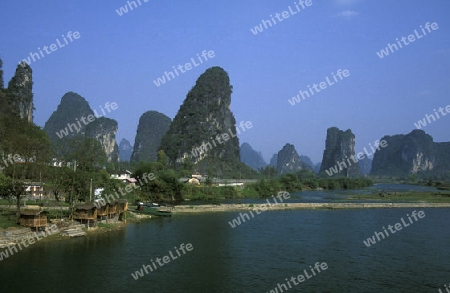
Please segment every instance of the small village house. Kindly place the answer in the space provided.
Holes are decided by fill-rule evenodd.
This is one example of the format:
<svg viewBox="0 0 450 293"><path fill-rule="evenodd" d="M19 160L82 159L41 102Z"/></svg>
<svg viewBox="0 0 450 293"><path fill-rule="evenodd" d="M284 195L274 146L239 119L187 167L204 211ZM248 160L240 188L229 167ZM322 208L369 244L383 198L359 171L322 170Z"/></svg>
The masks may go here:
<svg viewBox="0 0 450 293"><path fill-rule="evenodd" d="M21 226L33 228L37 230L40 228L47 226L48 221L47 220L47 216L48 212L35 209L29 209L25 210L20 211L20 217L19 221Z"/></svg>

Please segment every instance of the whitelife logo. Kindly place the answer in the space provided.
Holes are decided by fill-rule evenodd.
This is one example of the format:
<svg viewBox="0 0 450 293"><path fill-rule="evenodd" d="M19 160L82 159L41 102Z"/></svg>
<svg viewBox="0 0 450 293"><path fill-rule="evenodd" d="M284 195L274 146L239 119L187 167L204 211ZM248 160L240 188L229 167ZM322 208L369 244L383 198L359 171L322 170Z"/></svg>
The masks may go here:
<svg viewBox="0 0 450 293"><path fill-rule="evenodd" d="M174 260L189 252L193 250L193 245L190 243L186 244L182 243L179 248L183 253L184 254L181 254L177 247L174 247L177 256L175 256L170 250L169 252L170 258L168 255L164 256L161 258L156 258L156 261L160 267L164 266L164 264L168 264L171 260ZM144 272L145 270L145 274L149 274L149 271L152 272L158 268L152 258L151 260L151 265L142 265L142 269L131 274L134 280L138 280L140 277L144 277ZM162 259L163 263L161 261Z"/></svg>
<svg viewBox="0 0 450 293"><path fill-rule="evenodd" d="M294 3L296 9L292 9L292 7L288 5L288 10L284 11L280 14L281 13L275 13L275 18L271 15L269 16L271 20L262 20L260 25L253 27L249 30L255 35L256 35L263 32L265 27L266 30L270 27L277 24L276 18L279 22L281 22L286 19L300 12L313 4L312 0L308 0L304 1L303 0L299 0L298 2L299 3L295 2Z"/></svg>
<svg viewBox="0 0 450 293"><path fill-rule="evenodd" d="M174 66L171 67L175 70L173 71L174 72L170 71L169 72L165 71L163 76L159 77L155 80L153 80L154 84L158 87L173 79L177 76L179 76L177 69L182 73L184 73L192 69L193 64L195 68L204 62L205 62L215 57L215 54L213 50L208 51L204 50L201 55L204 58L202 59L199 54L197 54L197 58L200 63L196 63L196 62L193 56L191 59L192 63L188 62L183 65L179 64L177 68ZM166 80L167 77L167 82Z"/></svg>
<svg viewBox="0 0 450 293"><path fill-rule="evenodd" d="M127 1L127 5L123 5L125 6L118 8L120 9L116 9L116 11L119 16L122 16L130 11L127 9L129 8L131 12L135 7L136 8L138 8L136 1L140 4L138 5L141 6L142 5L141 1L141 0L137 0L135 1ZM145 4L147 2L150 0L142 0ZM133 7L134 4L134 8Z"/></svg>
<svg viewBox="0 0 450 293"><path fill-rule="evenodd" d="M91 114L86 117L82 116L80 119L76 118L76 122L74 123L67 123L67 127L63 129L62 129L58 132L56 132L56 134L60 139L68 135L73 132L78 133L82 130L84 126L86 126L90 123L92 123L96 119L102 117L106 115L105 110L101 105L100 107L103 114L104 115L98 115L96 110L94 110L94 115ZM117 103L113 102L111 103L106 101L105 106L109 114L112 110L116 110L118 107ZM81 124L82 121L84 125Z"/></svg>
<svg viewBox="0 0 450 293"><path fill-rule="evenodd" d="M47 233L46 233L42 231L40 233L34 232L34 237L29 237L31 238L24 239L19 243L10 246L5 250L0 252L0 261L7 258L15 253L17 253L20 251L17 249L17 245L19 248L21 252L22 248L22 244L25 248L41 240L46 237L59 232L59 230L56 225L52 224L47 231ZM38 236L40 235L41 237ZM27 243L28 240L28 245Z"/></svg>
<svg viewBox="0 0 450 293"><path fill-rule="evenodd" d="M144 173L141 178L138 178L138 180L139 184L130 185L126 185L125 190L124 190L120 187L119 186L118 191L114 192L117 200L120 199L120 195L118 193L119 191L122 196L125 196L133 191L133 190L140 189L144 184L142 181L142 179L146 182L144 183L147 184L148 182L156 179L156 177L154 173ZM106 198L100 198L99 200L95 201L94 202L94 206L95 205L97 209L99 209L107 204L110 204L115 201L114 194L108 194L104 196Z"/></svg>
<svg viewBox="0 0 450 293"><path fill-rule="evenodd" d="M41 51L44 50L47 55L49 55L53 52L57 51L60 48L64 47L69 44L69 43L66 38L67 37L70 41L71 43L75 40L79 39L81 37L80 32L76 31L72 33L72 31L68 31L66 35L67 36L62 35L64 41L65 42L61 43L58 37L56 40L56 44L54 44L54 43L49 46L44 46L42 50L39 46L38 49L39 53L36 53L30 52L28 57L27 58L18 63L23 67L25 66L25 63L29 65L31 64L31 59L35 62L41 58L42 57L43 59L46 55Z"/></svg>
<svg viewBox="0 0 450 293"><path fill-rule="evenodd" d="M328 75L325 79L326 81L327 82L323 81L318 84L314 83L312 86L308 85L308 88L309 92L307 91L303 91L299 90L299 94L298 94L291 99L288 99L288 102L293 106L305 99L310 97L310 92L312 97L315 93L319 93L322 90L326 89L329 86L331 86L338 82L342 80L346 77L350 76L350 73L348 69L343 70L339 69L336 73L336 75L334 74L334 72L331 73L333 77L334 82L330 81ZM337 75L339 78L339 80L336 76ZM301 97L303 99L300 99L300 95Z"/></svg>
<svg viewBox="0 0 450 293"><path fill-rule="evenodd" d="M436 109L434 109L432 110L436 113L430 115L426 114L424 119L423 120L419 120L416 124L415 122L414 124L417 129L421 129L421 128L426 126L427 125L427 121L428 119L428 124L430 124L438 119L440 119L440 117L438 113L438 111L440 112L442 116L446 116L449 112L450 114L450 105L447 105L445 108L446 113L445 111L444 113L444 108L440 107L439 108L437 112ZM430 118L434 119L433 120L432 122Z"/></svg>
<svg viewBox="0 0 450 293"><path fill-rule="evenodd" d="M200 156L213 148L212 143L216 148L217 146L216 141L220 144L227 142L230 138L230 135L232 139L238 135L236 134L240 134L239 128L236 127L236 132L234 135L231 129L228 129L229 135L226 133L218 134L214 140L211 136L211 142L204 142L198 147L193 148L191 152L192 156L195 157ZM242 121L240 123L240 128L241 126L243 132L253 127L252 123L249 121L246 122ZM245 123L245 128L244 126Z"/></svg>
<svg viewBox="0 0 450 293"><path fill-rule="evenodd" d="M292 282L294 286L298 285L306 280L311 278L317 274L318 274L328 269L328 266L326 262L321 262L323 263L316 262L313 268L311 265L309 266L311 274L311 276L306 269L303 271L304 275L302 274L297 275L299 276L293 276L289 279L285 278L286 283L278 283L276 287L268 292L265 293L276 293L280 292L281 293L288 290L293 288L292 287L291 282ZM299 292L301 291L297 291L295 292Z"/></svg>
<svg viewBox="0 0 450 293"><path fill-rule="evenodd" d="M249 211L252 217L250 219L250 217L248 213L240 213L239 216L234 219L233 220L228 222L231 227L234 228L244 223L252 218L254 218L254 216L253 212L254 212L258 215L272 207L277 205L281 203L283 203L283 198L286 200L290 198L290 194L285 191L282 191L278 192L277 197L278 198L280 202L277 201L274 195L272 195L273 200L274 204L270 203L269 199L266 199L267 204L260 204L259 207L256 207ZM242 223L241 221L242 218Z"/></svg>
<svg viewBox="0 0 450 293"><path fill-rule="evenodd" d="M384 148L388 146L388 144L386 140L376 140L373 147L371 143L369 143L369 145L372 151L372 153L371 153L367 151L366 147L363 149L365 153L359 152L356 157L352 155L350 158L345 158L345 159L333 166L326 170L324 171L326 172L328 176L332 176L333 174L337 174L341 171L344 170L349 167L352 166L352 161L351 163L350 159L356 164L359 161L364 159L366 156L368 157L375 153L377 150L380 151L380 145L383 149Z"/></svg>
<svg viewBox="0 0 450 293"><path fill-rule="evenodd" d="M407 38L403 36L401 39L401 43L397 37L396 39L398 46L394 43L395 44L388 43L386 48L381 50L377 52L376 53L380 59L381 59L390 54L390 52L393 53L398 50L402 48L403 48L402 43L406 46L415 41L417 36L417 40L424 37L427 34L424 28L420 25L421 30L423 34L424 35L419 35L421 34L416 31L418 30L414 30L414 34L410 34ZM438 23L434 22L430 24L430 22L428 22L424 25L429 34L430 33L431 33L430 27L433 31L438 29ZM405 40L408 39L408 41ZM394 50L395 47L395 51Z"/></svg>
<svg viewBox="0 0 450 293"><path fill-rule="evenodd" d="M409 220L409 225L402 217L401 219L401 223L396 223L393 227L392 225L388 225L388 227L389 231L393 234L401 230L405 227L407 227L421 219L425 217L425 213L422 211L417 212L414 210L411 215L407 214L407 216ZM384 226L382 228L385 234L381 232L374 232L374 236L371 236L373 237L367 239L367 241L363 240L363 243L368 247L377 243L376 238L378 242L384 239L390 235ZM411 217L415 218L415 222L412 221Z"/></svg>

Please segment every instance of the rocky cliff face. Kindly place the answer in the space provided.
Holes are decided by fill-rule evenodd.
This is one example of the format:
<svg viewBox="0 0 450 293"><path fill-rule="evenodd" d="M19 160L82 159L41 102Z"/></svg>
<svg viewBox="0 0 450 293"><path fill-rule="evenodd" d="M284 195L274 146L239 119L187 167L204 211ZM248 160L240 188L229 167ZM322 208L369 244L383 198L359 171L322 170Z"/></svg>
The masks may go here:
<svg viewBox="0 0 450 293"><path fill-rule="evenodd" d="M69 137L80 135L86 137L94 138L100 142L107 156L108 162L118 162L118 147L115 138L117 131L118 125L115 120L103 117L96 117L93 111L86 100L81 96L72 92L68 92L61 98L61 102L45 124L44 130L53 142Z"/></svg>
<svg viewBox="0 0 450 293"><path fill-rule="evenodd" d="M43 129L49 136L52 141L55 142L64 137L71 137L80 134L85 135L86 124L81 121L81 117L87 117L94 114L87 101L81 96L72 92L67 92L61 99L60 103L57 108L52 114L45 124Z"/></svg>
<svg viewBox="0 0 450 293"><path fill-rule="evenodd" d="M131 161L139 162L140 161L146 162L157 161L157 153L161 145L161 141L163 137L167 132L172 122L170 118L163 114L156 111L148 111L141 116L139 121L133 151L131 157Z"/></svg>
<svg viewBox="0 0 450 293"><path fill-rule="evenodd" d="M123 138L120 142L119 145L119 157L120 161L124 162L125 161L130 161L131 156L133 151L133 147L130 142L126 139Z"/></svg>
<svg viewBox="0 0 450 293"><path fill-rule="evenodd" d="M224 162L231 164L240 164L239 143L237 136L236 123L234 116L230 109L232 88L228 75L221 67L213 67L206 70L198 79L195 85L189 92L172 123L167 133L163 138L161 144L161 148L167 155L172 165L178 165L188 162L197 165L203 161L209 161Z"/></svg>
<svg viewBox="0 0 450 293"><path fill-rule="evenodd" d="M33 85L32 76L32 70L30 66L25 63L21 63L21 64L17 66L15 74L11 80L9 81L7 89L5 89L5 95L10 112L19 117L26 120L31 123L33 120L33 102L32 83Z"/></svg>
<svg viewBox="0 0 450 293"><path fill-rule="evenodd" d="M450 169L450 143L437 143L433 142L433 138L422 130L413 130L410 134L404 135L385 136L381 139L387 141L387 146L375 152L372 164L371 175L402 175L420 172L437 171L444 171Z"/></svg>
<svg viewBox="0 0 450 293"><path fill-rule="evenodd" d="M327 133L326 142L320 173L325 172L331 168L338 172L333 174L348 177L357 177L361 174L359 165L352 160L355 156L355 136L350 129L344 132L335 127L327 129Z"/></svg>
<svg viewBox="0 0 450 293"><path fill-rule="evenodd" d="M99 117L90 123L86 127L86 131L85 135L86 137L95 139L100 142L102 147L105 152L108 162L119 162L119 154L118 147L116 141L116 135L118 127L118 123L115 120L103 117Z"/></svg>
<svg viewBox="0 0 450 293"><path fill-rule="evenodd" d="M240 153L241 161L255 170L259 170L259 168L264 168L268 165L267 164L264 160L261 154L256 151L247 143L243 143L240 148Z"/></svg>
<svg viewBox="0 0 450 293"><path fill-rule="evenodd" d="M308 170L315 171L312 167L305 163L301 160L293 145L288 143L278 152L277 159L277 170L279 174L289 173L293 173L297 172L301 170Z"/></svg>

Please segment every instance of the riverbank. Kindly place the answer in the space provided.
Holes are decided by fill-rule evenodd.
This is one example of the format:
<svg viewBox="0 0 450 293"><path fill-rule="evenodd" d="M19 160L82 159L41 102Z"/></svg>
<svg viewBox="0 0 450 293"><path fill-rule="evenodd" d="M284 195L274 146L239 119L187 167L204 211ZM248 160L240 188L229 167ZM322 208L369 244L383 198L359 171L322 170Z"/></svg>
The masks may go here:
<svg viewBox="0 0 450 293"><path fill-rule="evenodd" d="M76 221L56 219L50 220L49 225L53 224L56 225L58 232L46 238L41 242L60 240L66 239L70 237L91 236L106 233L123 229L130 223L134 223L151 218L153 216L131 212L129 210L126 222L114 220L108 221L104 220L100 222L94 227L87 228L86 225L80 224ZM0 222L7 226L3 228L0 226L0 248L2 248L19 243L24 239L28 239L32 237L35 231L29 228L23 227L15 224L15 212L8 209L9 215L5 215L4 209L0 214Z"/></svg>
<svg viewBox="0 0 450 293"><path fill-rule="evenodd" d="M192 206L185 205L177 206L172 210L172 214L198 213L207 212L228 212L243 211L258 210L264 207L266 210L300 210L323 209L363 209L386 208L450 208L450 203L282 203L278 204L274 204L266 208L264 204L232 204L210 205L190 205Z"/></svg>
<svg viewBox="0 0 450 293"><path fill-rule="evenodd" d="M268 205L266 204L224 204L216 205L212 204L200 205L179 205L171 209L174 216L179 215L183 215L205 213L259 211L294 210L313 210L336 209L344 210L345 209L379 209L406 208L410 209L435 208L450 208L450 203L428 203L424 202L406 203L395 203L386 202L382 203L281 203ZM85 228L81 228L80 231L85 232L85 236L93 236L119 230L126 228L127 224L138 222L152 218L153 216L136 213L129 211L127 217L127 223L119 221L106 223L98 223L97 227ZM5 229L0 229L0 247L4 248L17 242L23 238L29 238L28 234L32 233L30 229L16 226ZM58 241L69 238L63 235L66 230L79 225L74 223L74 226L66 220L64 225L60 222L56 221L60 233L48 237L45 241ZM22 238L17 236L7 237L10 233L17 234L21 234Z"/></svg>

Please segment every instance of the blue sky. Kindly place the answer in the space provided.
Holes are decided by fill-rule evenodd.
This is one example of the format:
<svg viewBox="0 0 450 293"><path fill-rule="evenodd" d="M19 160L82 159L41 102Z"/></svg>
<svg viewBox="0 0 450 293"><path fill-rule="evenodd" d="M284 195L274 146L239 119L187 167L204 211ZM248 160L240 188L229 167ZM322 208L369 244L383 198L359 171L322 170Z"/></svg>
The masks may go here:
<svg viewBox="0 0 450 293"><path fill-rule="evenodd" d="M344 130L350 128L355 133L357 152L385 135L406 134L415 128L414 123L437 108L450 105L450 35L449 0L422 1L412 0L388 1L336 0L312 1L312 5L255 35L250 30L272 15L294 8L294 0L275 1L247 0L231 4L225 1L148 1L121 16L115 11L128 3L122 0L104 1L68 0L63 2L54 0L40 1L2 0L0 12L0 51L6 83L12 77L18 62L44 46L49 46L68 32L78 31L81 37L32 63L34 83L35 124L43 126L66 92L73 91L85 97L95 111L108 102L116 102L119 108L107 115L119 122L117 139L126 138L133 143L139 118L147 110L157 110L173 118L198 77L210 66L220 66L227 71L234 89L231 107L237 121L252 121L253 128L240 134L240 143L248 142L268 160L287 143L294 144L298 153L308 155L316 163L322 158L327 128L334 126ZM214 50L215 57L158 87L152 82L174 66L186 63L204 50ZM397 38L413 34L428 22L436 22L439 28L381 59L375 54ZM348 69L351 75L293 106L287 101L301 91L332 76L339 69ZM423 128L436 141L450 141L450 116L441 118Z"/></svg>

